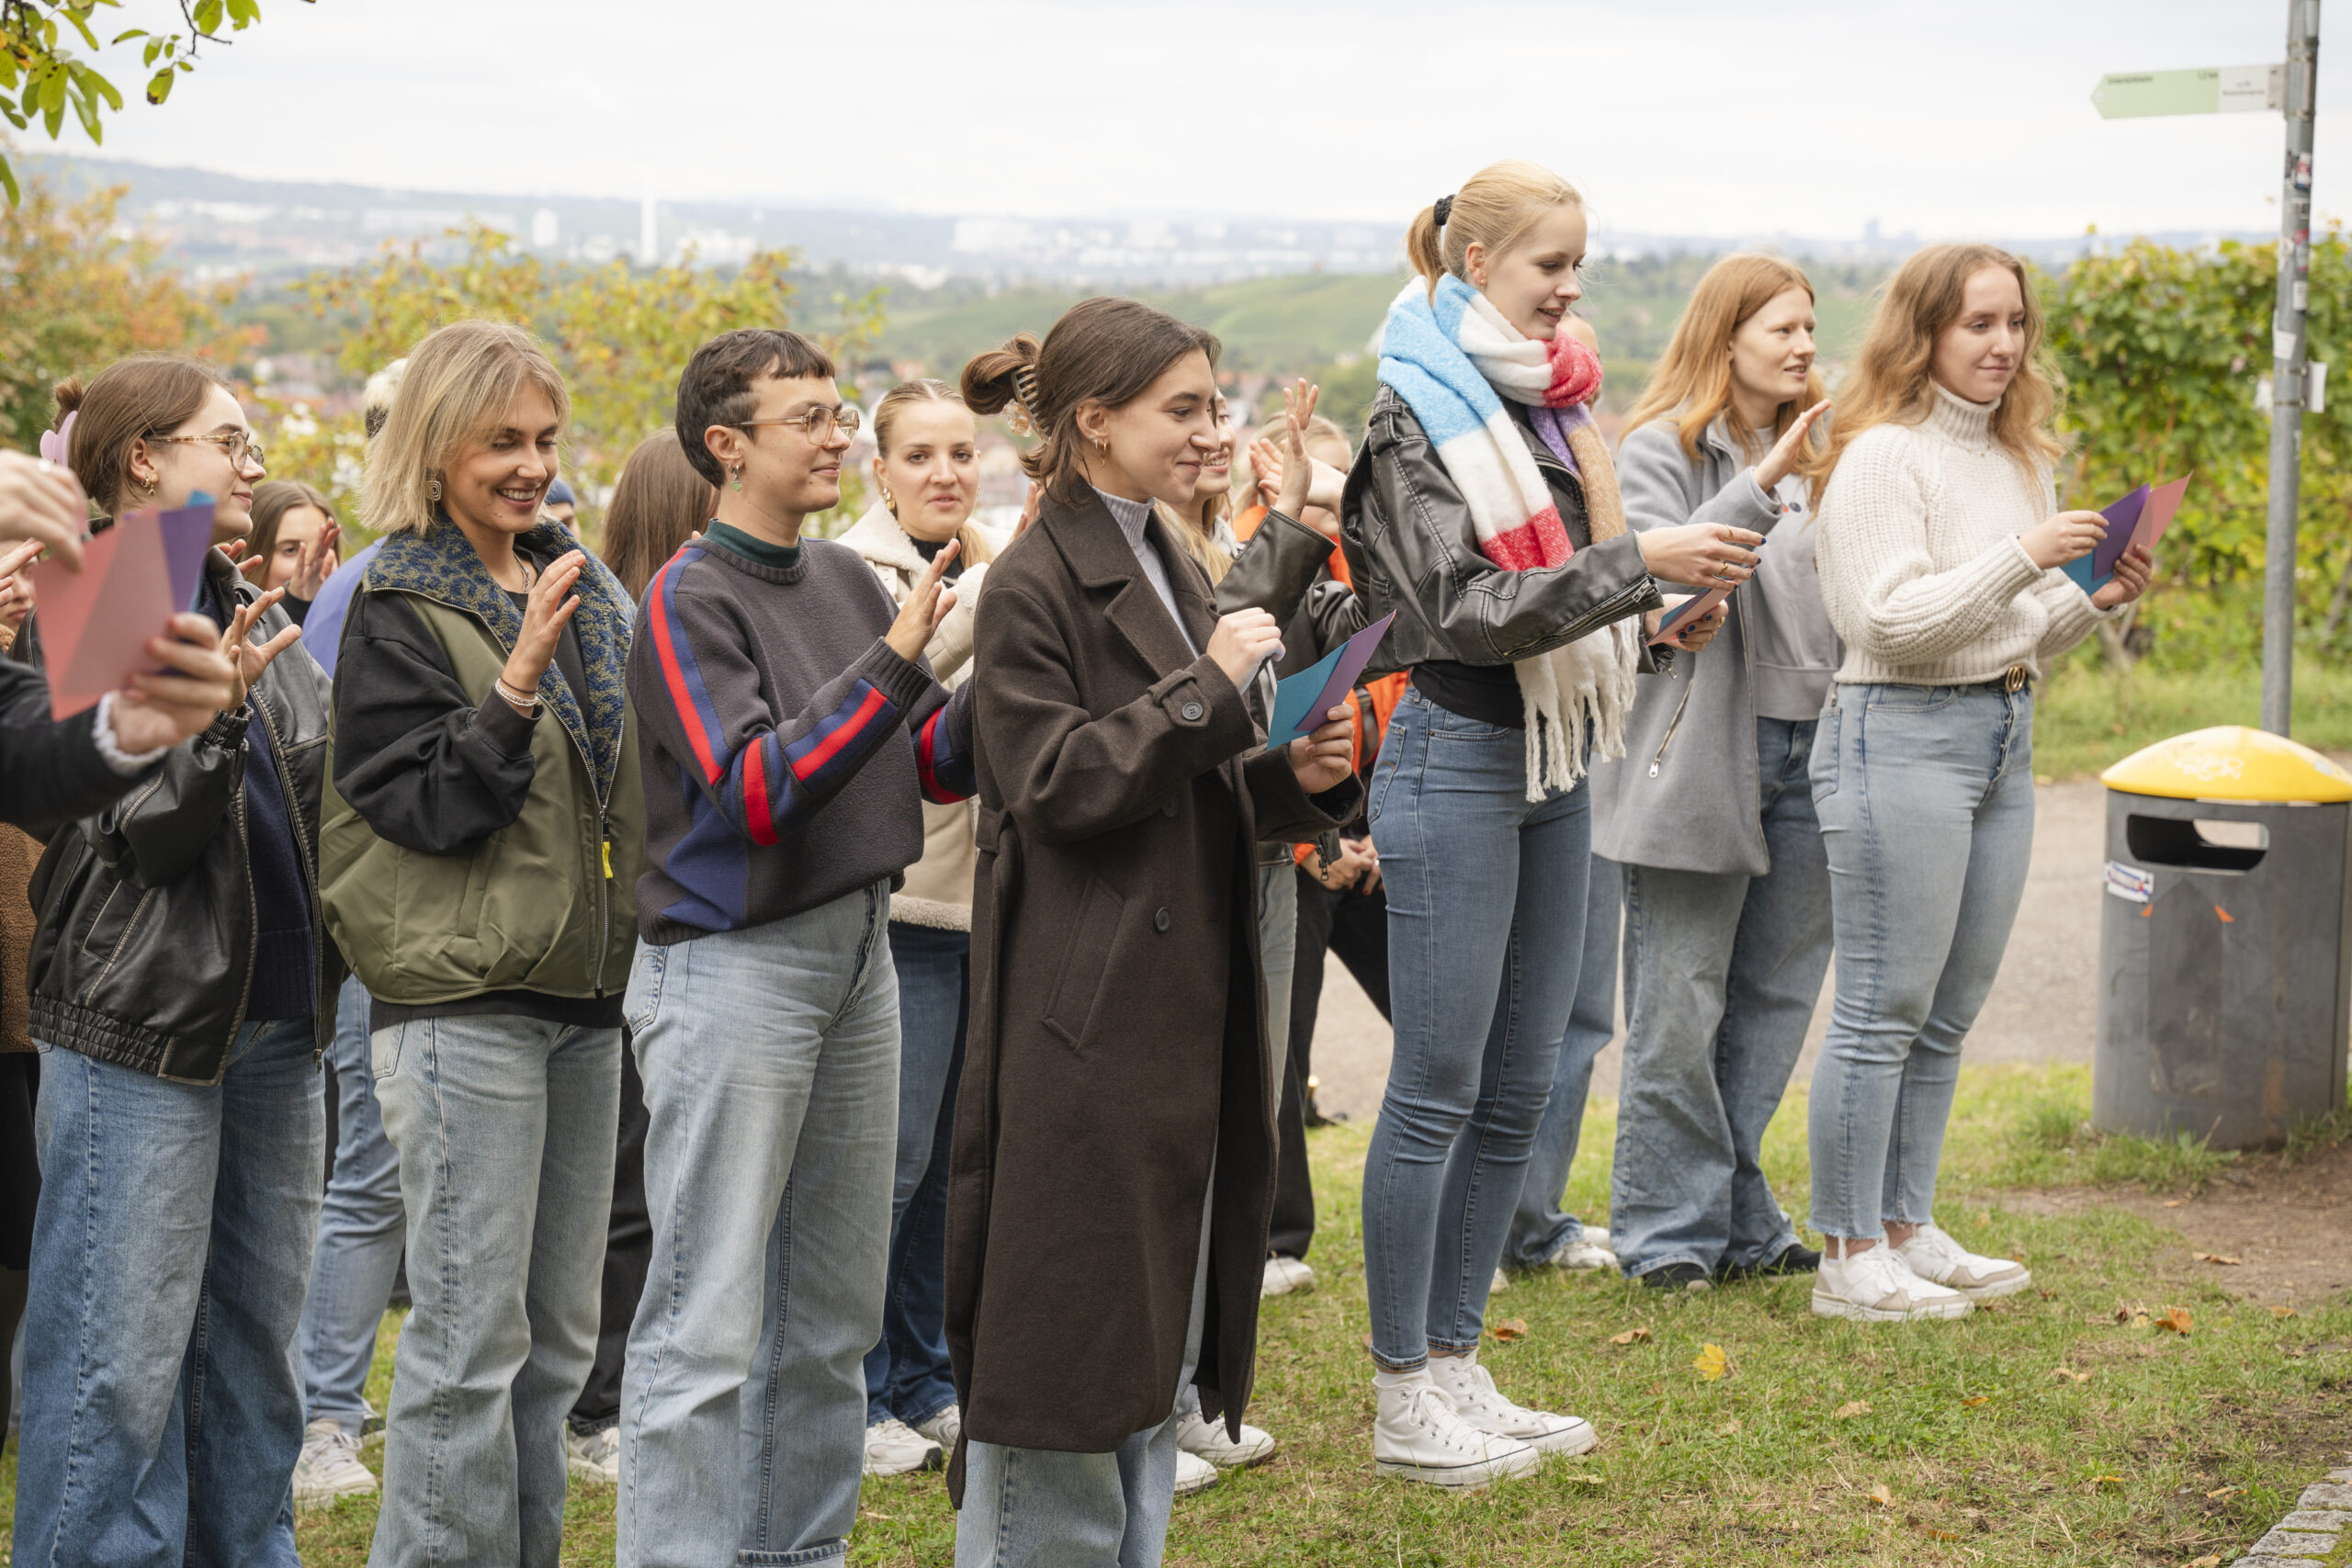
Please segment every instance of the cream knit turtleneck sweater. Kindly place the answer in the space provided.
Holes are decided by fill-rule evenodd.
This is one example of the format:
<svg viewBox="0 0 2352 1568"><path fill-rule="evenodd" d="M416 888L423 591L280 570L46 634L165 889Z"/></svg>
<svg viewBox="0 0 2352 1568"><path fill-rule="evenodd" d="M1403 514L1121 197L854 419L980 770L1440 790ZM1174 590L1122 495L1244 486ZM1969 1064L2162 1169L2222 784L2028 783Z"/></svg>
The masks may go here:
<svg viewBox="0 0 2352 1568"><path fill-rule="evenodd" d="M2030 473L1989 432L1996 405L1973 404L1935 385L1933 402L1919 423L1877 425L1860 435L1843 455L1818 505L1816 561L1826 609L1847 650L1837 678L1840 683L1966 684L1990 680L2020 664L2039 679L2043 662L2084 638L2101 615L2063 571L2037 568L2018 537L2056 511L2050 469L2040 463Z"/></svg>

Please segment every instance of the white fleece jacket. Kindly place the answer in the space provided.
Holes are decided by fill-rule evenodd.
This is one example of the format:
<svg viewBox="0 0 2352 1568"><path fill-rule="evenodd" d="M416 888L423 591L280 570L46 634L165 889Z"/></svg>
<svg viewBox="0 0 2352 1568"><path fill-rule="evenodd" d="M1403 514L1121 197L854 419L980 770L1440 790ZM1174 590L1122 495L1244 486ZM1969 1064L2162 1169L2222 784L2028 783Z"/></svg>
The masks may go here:
<svg viewBox="0 0 2352 1568"><path fill-rule="evenodd" d="M1825 606L1847 650L1837 678L1840 683L1965 684L1991 680L2019 664L2039 679L2045 662L2087 636L2102 615L2062 570L2037 568L2018 537L2056 512L2051 468L2040 463L2030 472L1992 437L1989 423L1997 405L1971 404L1936 385L1932 405L1918 423L1878 425L1860 435L1843 455L1818 508L1816 560Z"/></svg>

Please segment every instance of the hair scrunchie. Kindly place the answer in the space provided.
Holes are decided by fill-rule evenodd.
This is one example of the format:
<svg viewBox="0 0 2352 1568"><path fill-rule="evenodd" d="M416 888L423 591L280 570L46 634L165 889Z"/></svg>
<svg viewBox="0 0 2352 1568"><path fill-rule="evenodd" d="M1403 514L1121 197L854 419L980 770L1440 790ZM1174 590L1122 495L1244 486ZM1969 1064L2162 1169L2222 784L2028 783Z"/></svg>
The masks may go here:
<svg viewBox="0 0 2352 1568"><path fill-rule="evenodd" d="M39 440L40 455L42 459L66 467L71 433L78 414L76 411L68 413L56 430L42 433Z"/></svg>
<svg viewBox="0 0 2352 1568"><path fill-rule="evenodd" d="M1433 206L1433 214L1436 226L1442 229L1448 223L1454 198L1451 194L1437 199Z"/></svg>

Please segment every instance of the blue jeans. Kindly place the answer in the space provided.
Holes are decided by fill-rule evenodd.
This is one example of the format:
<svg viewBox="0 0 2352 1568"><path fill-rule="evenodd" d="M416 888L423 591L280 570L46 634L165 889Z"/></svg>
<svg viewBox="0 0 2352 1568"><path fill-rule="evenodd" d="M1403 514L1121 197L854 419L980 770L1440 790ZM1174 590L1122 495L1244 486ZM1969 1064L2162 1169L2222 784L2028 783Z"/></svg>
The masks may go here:
<svg viewBox="0 0 2352 1568"><path fill-rule="evenodd" d="M1803 1048L1831 954L1830 874L1807 779L1816 722L1757 718L1759 814L1771 870L1763 876L1626 866L1628 1026L1611 1190L1611 1243L1629 1278L1683 1262L1708 1270L1760 1266L1798 1241L1760 1167L1759 1145Z"/></svg>
<svg viewBox="0 0 2352 1568"><path fill-rule="evenodd" d="M842 1559L856 1513L868 1395L863 1359L882 1335L899 1095L899 1001L888 927L888 884L878 883L808 911L756 927L637 951L628 1008L650 1116L645 1183L654 1237L650 1270L628 1343L622 1397L617 1561L622 1566L827 1562Z"/></svg>
<svg viewBox="0 0 2352 1568"><path fill-rule="evenodd" d="M289 1481L302 1442L302 1393L292 1354L320 1199L323 1113L311 1019L248 1023L232 1039L219 1085L187 1086L45 1044L35 1125L44 1187L35 1220L26 1322L26 1382L17 1481L14 1561L22 1564L297 1568Z"/></svg>
<svg viewBox="0 0 2352 1568"><path fill-rule="evenodd" d="M565 1026L511 1014L418 1019L373 1032L370 1054L385 1128L397 1151L407 1224L413 1310L399 1340L386 1433L383 1501L369 1561L372 1568L489 1562L549 1568L559 1562L566 1482L565 1422L593 1364L618 1111L620 1030Z"/></svg>
<svg viewBox="0 0 2352 1568"><path fill-rule="evenodd" d="M1269 1104L1280 1105L1287 1060L1292 984L1296 964L1298 912L1297 875L1294 862L1286 855L1282 864L1260 866L1257 871L1260 949L1263 976L1270 1069Z"/></svg>
<svg viewBox="0 0 2352 1568"><path fill-rule="evenodd" d="M956 1402L944 1333L944 1232L955 1106L964 1055L968 1001L970 933L892 921L887 929L897 979L900 1030L896 1160L882 1338L865 1358L868 1425L896 1416L911 1425L928 1420Z"/></svg>
<svg viewBox="0 0 2352 1568"><path fill-rule="evenodd" d="M1613 862L1594 854L1590 861L1585 927L1575 998L1560 1052L1550 1098L1538 1129L1504 1252L1507 1262L1526 1269L1545 1266L1556 1251L1583 1238L1582 1221L1559 1208L1577 1149L1595 1059L1614 1037L1623 893L1623 871Z"/></svg>
<svg viewBox="0 0 2352 1568"><path fill-rule="evenodd" d="M372 1411L362 1394L380 1325L401 1263L406 1235L397 1154L384 1130L371 1066L368 1026L370 998L355 976L341 987L331 1057L337 1096L337 1146L319 1220L317 1241L298 1343L305 1386L307 1420L331 1416L356 1438Z"/></svg>
<svg viewBox="0 0 2352 1568"><path fill-rule="evenodd" d="M1814 1077L1810 1109L1813 1227L1828 1236L1875 1240L1886 1221L1917 1224L1931 1220L1936 1175L1963 1041L1996 977L2027 881L2034 822L2030 691L1885 684L1838 686L1822 715L1810 774L1829 869L1838 967L1830 1025Z"/></svg>
<svg viewBox="0 0 2352 1568"><path fill-rule="evenodd" d="M1477 1347L1487 1297L1521 1190L1531 1150L1550 1097L1583 954L1590 836L1589 793L1584 784L1528 802L1525 733L1459 716L1408 689L1395 711L1371 788L1370 815L1388 898L1394 1050L1385 1095L1366 1162L1363 1204L1373 1357L1396 1371L1421 1366L1431 1348L1464 1352Z"/></svg>

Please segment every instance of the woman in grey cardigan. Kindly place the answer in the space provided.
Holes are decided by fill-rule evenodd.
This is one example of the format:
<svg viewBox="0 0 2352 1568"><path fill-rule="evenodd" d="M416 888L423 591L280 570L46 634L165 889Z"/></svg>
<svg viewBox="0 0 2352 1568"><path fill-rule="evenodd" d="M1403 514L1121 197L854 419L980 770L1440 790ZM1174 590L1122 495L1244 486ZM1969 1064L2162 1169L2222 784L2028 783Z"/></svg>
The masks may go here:
<svg viewBox="0 0 2352 1568"><path fill-rule="evenodd" d="M1800 1053L1831 953L1829 877L1806 778L1814 730L1841 654L1815 576L1809 474L1821 457L1807 434L1826 406L1814 367L1814 300L1804 273L1775 257L1737 254L1719 261L1702 279L1622 442L1618 463L1629 526L1640 530L1713 522L1765 534L1758 574L1731 596L1729 625L1705 654L1679 660L1666 678L1644 682L1628 724L1624 759L1594 770L1594 852L1623 865L1628 1029L1612 1182L1611 1238L1625 1274L1658 1289L1704 1289L1716 1279L1813 1270L1819 1256L1799 1241L1758 1166L1758 1148Z"/></svg>

